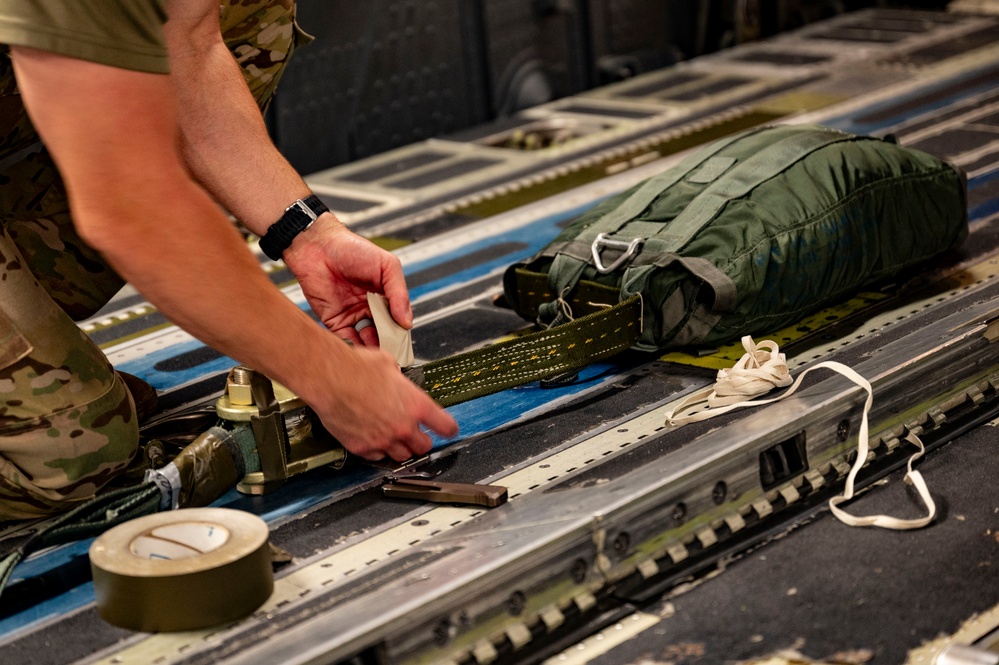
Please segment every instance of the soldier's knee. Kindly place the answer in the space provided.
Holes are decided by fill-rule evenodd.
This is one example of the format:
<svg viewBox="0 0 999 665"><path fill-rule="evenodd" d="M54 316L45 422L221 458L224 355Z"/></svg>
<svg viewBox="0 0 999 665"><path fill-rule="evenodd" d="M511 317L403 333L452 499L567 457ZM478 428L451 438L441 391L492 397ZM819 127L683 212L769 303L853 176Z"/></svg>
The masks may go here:
<svg viewBox="0 0 999 665"><path fill-rule="evenodd" d="M90 498L128 467L138 448L139 432L133 404L123 383L116 376L108 389L97 398L86 403L73 405L50 414L44 414L0 431L0 520L38 517L65 511Z"/></svg>

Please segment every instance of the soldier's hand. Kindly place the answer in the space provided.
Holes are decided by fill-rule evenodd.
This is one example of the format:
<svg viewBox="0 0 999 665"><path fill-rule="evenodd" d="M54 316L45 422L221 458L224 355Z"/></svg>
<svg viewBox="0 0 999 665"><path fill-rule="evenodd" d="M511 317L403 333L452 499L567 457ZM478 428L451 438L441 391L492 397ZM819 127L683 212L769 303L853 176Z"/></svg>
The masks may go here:
<svg viewBox="0 0 999 665"><path fill-rule="evenodd" d="M388 298L390 310L394 320L405 329L412 327L412 313L401 265L397 257L348 230L329 213L323 215L306 231L299 235L284 254L284 261L296 276L310 305L327 328L343 338L363 346L376 346L378 342L374 327L366 328L359 334L353 326L362 319L370 317L367 301L367 292L383 294Z"/></svg>
<svg viewBox="0 0 999 665"><path fill-rule="evenodd" d="M328 399L309 402L329 432L334 435L349 452L371 461L380 460L387 456L400 462L429 452L433 443L425 428L447 438L456 435L459 427L451 415L438 405L422 390L405 377L392 357L379 349L356 347L348 361L350 367L344 367L344 376L350 377L349 383L331 388Z"/></svg>

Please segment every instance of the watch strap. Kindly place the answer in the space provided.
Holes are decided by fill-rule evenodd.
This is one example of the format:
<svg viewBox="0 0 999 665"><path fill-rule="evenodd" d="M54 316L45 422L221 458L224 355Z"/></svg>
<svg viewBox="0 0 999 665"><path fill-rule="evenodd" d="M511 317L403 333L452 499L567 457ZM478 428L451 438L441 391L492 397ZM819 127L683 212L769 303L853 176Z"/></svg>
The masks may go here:
<svg viewBox="0 0 999 665"><path fill-rule="evenodd" d="M288 248L296 236L310 226L322 214L329 211L328 207L314 194L303 199L299 199L286 208L280 219L269 227L267 231L260 239L259 245L264 254L272 260L279 260L284 250Z"/></svg>

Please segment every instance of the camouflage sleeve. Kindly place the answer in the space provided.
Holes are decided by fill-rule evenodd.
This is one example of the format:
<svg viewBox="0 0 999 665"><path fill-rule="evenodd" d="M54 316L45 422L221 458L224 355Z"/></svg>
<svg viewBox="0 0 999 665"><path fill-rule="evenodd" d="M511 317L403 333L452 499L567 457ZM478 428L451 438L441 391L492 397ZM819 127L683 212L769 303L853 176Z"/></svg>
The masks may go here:
<svg viewBox="0 0 999 665"><path fill-rule="evenodd" d="M300 29L296 21L296 0L229 0L222 4L220 20L223 38L239 64L249 87L261 110L265 111L271 100L283 72L293 51L298 46L311 42L313 38Z"/></svg>

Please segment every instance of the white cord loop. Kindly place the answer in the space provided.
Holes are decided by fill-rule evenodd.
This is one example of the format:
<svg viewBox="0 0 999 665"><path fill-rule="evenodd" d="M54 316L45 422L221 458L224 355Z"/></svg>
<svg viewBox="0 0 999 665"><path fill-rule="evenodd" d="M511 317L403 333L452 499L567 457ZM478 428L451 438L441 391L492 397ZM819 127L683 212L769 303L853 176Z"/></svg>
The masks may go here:
<svg viewBox="0 0 999 665"><path fill-rule="evenodd" d="M741 341L746 352L732 368L719 370L715 384L688 396L667 415L667 422L671 425L704 420L741 407L766 403L744 401L766 393L776 387L787 387L792 381L784 356L775 342L766 339L756 344L751 336L744 336Z"/></svg>
<svg viewBox="0 0 999 665"><path fill-rule="evenodd" d="M565 295L572 287L567 285L557 297L556 301L561 311L563 317L568 321L573 321L574 319L573 313L570 304L565 299Z"/></svg>
<svg viewBox="0 0 999 665"><path fill-rule="evenodd" d="M925 517L907 520L881 515L859 517L848 514L838 506L854 498L855 478L866 463L869 451L868 415L873 401L873 389L869 382L850 367L837 362L822 362L804 371L792 382L784 356L775 342L766 339L757 345L749 335L741 338L746 354L729 370L719 370L716 384L690 395L667 414L667 424L672 425L705 420L745 406L766 405L786 398L797 390L805 376L814 369L825 368L838 372L865 390L867 394L858 435L857 457L847 477L842 495L830 499L829 504L832 514L849 526L871 526L899 530L921 528L934 520L936 509L935 503L921 474L912 468L914 462L925 454L925 449L921 440L912 432L905 439L919 449L909 460L905 482L914 486L928 513ZM784 387L790 384L790 388L778 397L764 400L748 401L777 387Z"/></svg>

